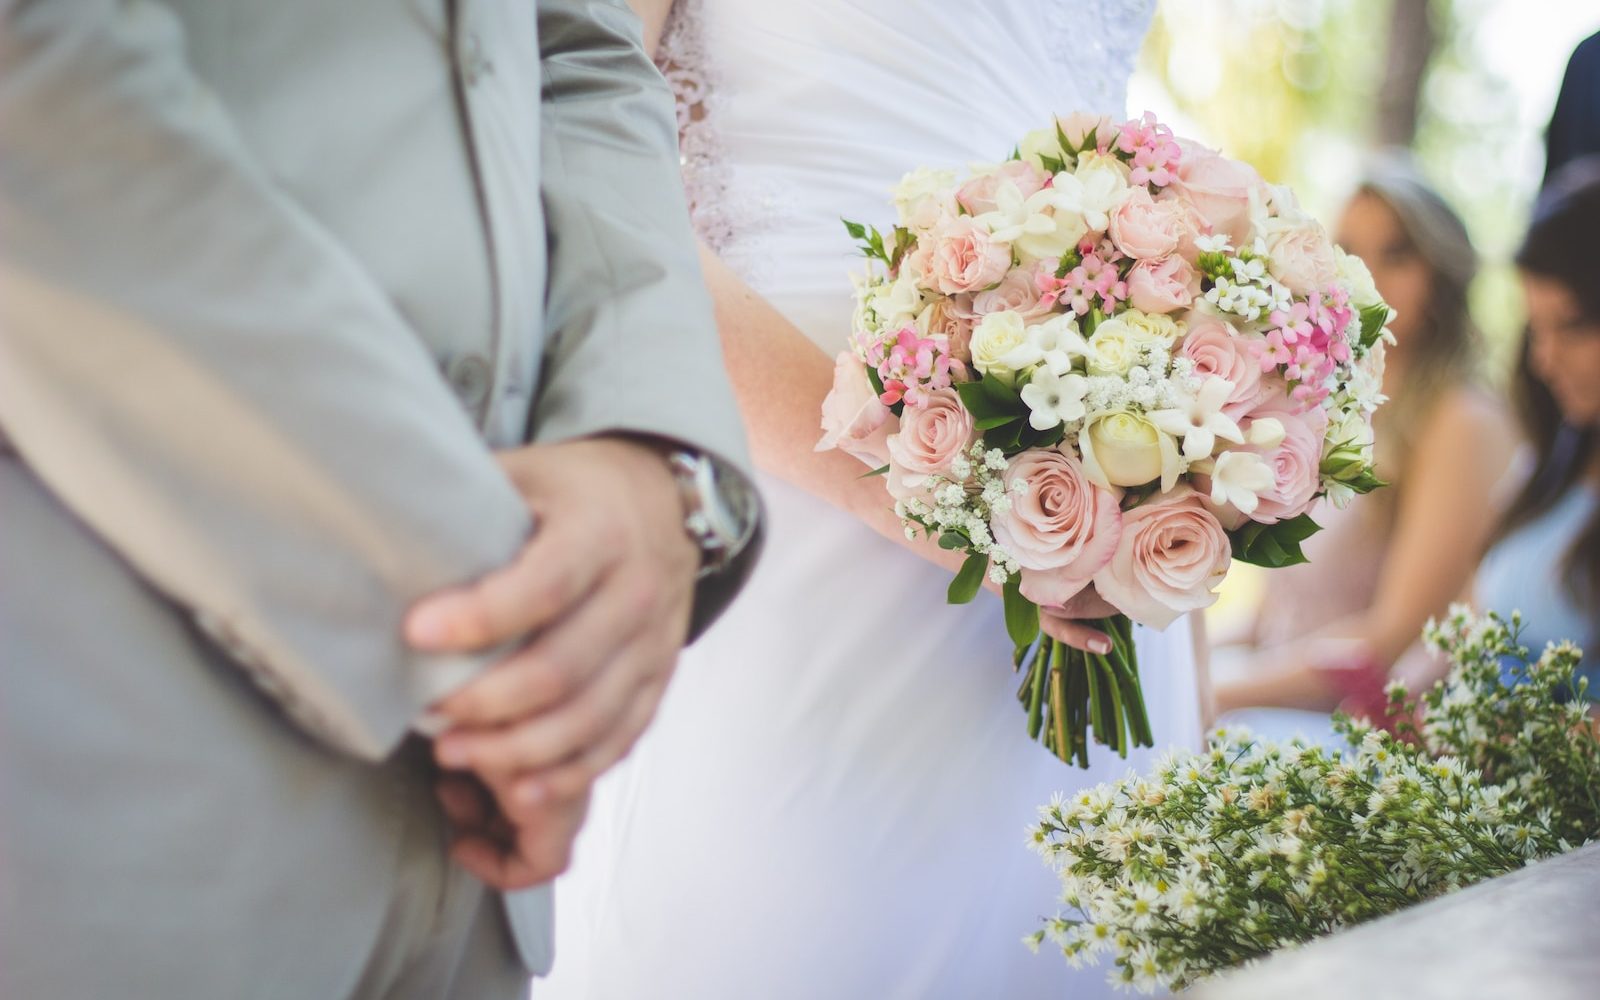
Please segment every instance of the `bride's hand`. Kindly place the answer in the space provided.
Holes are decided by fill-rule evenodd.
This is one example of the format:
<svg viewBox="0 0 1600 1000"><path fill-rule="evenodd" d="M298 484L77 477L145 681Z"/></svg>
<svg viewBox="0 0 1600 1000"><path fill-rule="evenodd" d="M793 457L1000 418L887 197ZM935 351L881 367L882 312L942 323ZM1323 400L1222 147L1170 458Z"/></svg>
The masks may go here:
<svg viewBox="0 0 1600 1000"><path fill-rule="evenodd" d="M1064 605L1040 608L1040 626L1045 634L1073 648L1101 655L1111 652L1112 642L1105 633L1084 623L1120 614L1118 610L1098 594L1091 584ZM1002 587L986 580L985 587L998 595L1002 594Z"/></svg>

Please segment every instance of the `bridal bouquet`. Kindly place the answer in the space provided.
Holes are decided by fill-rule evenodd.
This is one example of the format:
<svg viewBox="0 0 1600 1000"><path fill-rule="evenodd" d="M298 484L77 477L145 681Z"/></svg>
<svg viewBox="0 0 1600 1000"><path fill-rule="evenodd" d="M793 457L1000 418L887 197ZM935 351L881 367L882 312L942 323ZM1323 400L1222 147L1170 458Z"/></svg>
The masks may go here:
<svg viewBox="0 0 1600 1000"><path fill-rule="evenodd" d="M1455 610L1443 627L1430 626L1429 641L1452 660L1450 676L1417 701L1392 684L1390 709L1402 720L1397 738L1342 717L1336 725L1348 744L1344 750L1259 740L1243 732L1218 731L1207 753L1167 758L1150 775L1099 786L1043 808L1033 840L1063 881L1063 900L1074 914L1051 919L1028 943L1055 942L1074 966L1108 960L1112 982L1139 989L1178 988L1230 967L1570 849L1600 835L1600 743L1588 719L1581 678L1573 699L1574 671L1582 656L1570 643L1548 647L1536 661L1516 641L1520 623Z"/></svg>
<svg viewBox="0 0 1600 1000"><path fill-rule="evenodd" d="M987 581L1002 590L1030 733L1062 759L1087 764L1089 734L1119 753L1153 742L1140 691L1131 622L1163 628L1182 614L1210 606L1232 559L1276 567L1304 560L1299 544L1318 529L1308 512L1324 495L1339 503L1381 485L1372 472L1372 412L1377 408L1388 312L1362 262L1340 251L1286 189L1266 184L1250 167L1180 138L1148 116L1123 123L1077 114L1025 136L1010 161L956 173L921 169L905 177L894 194L900 222L886 232L847 221L873 268L857 284L852 350L839 356L818 449L840 448L879 469L907 530L968 556L948 593L952 603L969 602ZM1121 613L1098 623L1115 642L1108 656L1084 654L1039 633L1039 606L1062 606L1090 587Z"/></svg>

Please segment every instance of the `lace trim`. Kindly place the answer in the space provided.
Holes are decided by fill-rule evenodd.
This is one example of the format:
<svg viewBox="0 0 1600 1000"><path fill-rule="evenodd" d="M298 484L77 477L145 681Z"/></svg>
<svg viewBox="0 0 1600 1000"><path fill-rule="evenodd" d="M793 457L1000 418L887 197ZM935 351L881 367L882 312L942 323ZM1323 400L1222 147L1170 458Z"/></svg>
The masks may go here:
<svg viewBox="0 0 1600 1000"><path fill-rule="evenodd" d="M729 267L750 283L756 285L762 257L751 245L758 235L771 228L775 201L770 192L761 190L737 177L724 152L716 126L722 97L715 65L706 42L702 0L677 0L670 12L655 59L674 96L678 120L681 170L691 218L698 235Z"/></svg>
<svg viewBox="0 0 1600 1000"><path fill-rule="evenodd" d="M1045 5L1052 19L1052 48L1063 66L1086 65L1094 69L1076 77L1087 106L1081 110L1110 115L1119 120L1127 115L1127 88L1154 11L1156 0L1083 0L1073 3L1052 0Z"/></svg>

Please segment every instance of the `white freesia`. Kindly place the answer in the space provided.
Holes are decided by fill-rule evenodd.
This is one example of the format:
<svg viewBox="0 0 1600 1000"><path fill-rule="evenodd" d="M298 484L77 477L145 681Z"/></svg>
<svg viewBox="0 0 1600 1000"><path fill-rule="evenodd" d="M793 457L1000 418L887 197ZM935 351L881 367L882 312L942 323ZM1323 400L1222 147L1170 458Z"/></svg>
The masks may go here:
<svg viewBox="0 0 1600 1000"><path fill-rule="evenodd" d="M1030 411L1029 423L1035 430L1048 430L1062 424L1079 420L1087 413L1083 400L1087 391L1088 379L1076 373L1057 375L1047 367L1039 367L1034 373L1029 383L1020 390L1021 399Z"/></svg>
<svg viewBox="0 0 1600 1000"><path fill-rule="evenodd" d="M1040 363L1044 358L1044 351L1031 340L1022 316L1014 311L1006 310L985 315L974 329L970 344L973 366L981 373L1009 384L1024 370Z"/></svg>
<svg viewBox="0 0 1600 1000"><path fill-rule="evenodd" d="M1056 188L1071 191L1078 210L1088 230L1105 233L1110 223L1110 215L1130 194L1127 165L1114 155L1089 152L1081 156L1074 172L1057 174L1054 183Z"/></svg>
<svg viewBox="0 0 1600 1000"><path fill-rule="evenodd" d="M1247 443L1268 450L1274 449L1281 445L1286 436L1286 431L1282 422L1276 418L1264 417L1253 420L1246 435Z"/></svg>
<svg viewBox="0 0 1600 1000"><path fill-rule="evenodd" d="M1222 411L1234 386L1229 380L1213 377L1205 380L1197 392L1180 398L1178 407L1150 412L1149 419L1160 430L1183 440L1183 456L1191 462L1208 458L1215 449L1218 438L1241 445L1246 440L1236 421Z"/></svg>
<svg viewBox="0 0 1600 1000"><path fill-rule="evenodd" d="M917 317L924 307L924 296L909 273L904 273L894 281L857 280L857 306L853 320L855 330L872 338L890 339L902 329L915 325Z"/></svg>
<svg viewBox="0 0 1600 1000"><path fill-rule="evenodd" d="M1060 256L1075 246L1087 231L1073 192L1062 190L1059 184L1045 188L1025 198L1015 183L1007 180L997 185L995 192L995 210L975 217L977 222L990 230L993 240L1000 243L1009 243L1026 258L1037 259Z"/></svg>
<svg viewBox="0 0 1600 1000"><path fill-rule="evenodd" d="M1042 352L1042 364L1055 375L1063 375L1073 368L1074 359L1087 356L1089 348L1079 329L1076 316L1070 313L1052 315L1049 319L1029 327L1027 332L1030 342Z"/></svg>
<svg viewBox="0 0 1600 1000"><path fill-rule="evenodd" d="M1260 495L1275 487L1275 476L1272 469L1260 455L1252 452L1225 451L1211 462L1210 472L1212 487L1210 498L1217 506L1231 505L1247 517L1258 508Z"/></svg>

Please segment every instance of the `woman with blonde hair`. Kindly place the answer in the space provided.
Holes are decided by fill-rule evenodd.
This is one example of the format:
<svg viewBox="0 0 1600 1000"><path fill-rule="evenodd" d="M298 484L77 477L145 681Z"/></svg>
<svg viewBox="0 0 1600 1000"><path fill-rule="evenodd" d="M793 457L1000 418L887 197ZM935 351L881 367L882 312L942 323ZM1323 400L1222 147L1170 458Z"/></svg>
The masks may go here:
<svg viewBox="0 0 1600 1000"><path fill-rule="evenodd" d="M1496 520L1490 497L1508 468L1514 432L1500 402L1478 382L1481 339L1468 311L1468 291L1478 263L1464 224L1404 156L1392 154L1375 161L1345 206L1337 241L1368 264L1381 295L1397 311L1383 388L1391 400L1376 415L1377 471L1390 485L1339 510L1325 504L1312 514L1326 529L1304 545L1310 563L1273 573L1270 597L1257 612L1248 644L1256 650L1246 666L1216 688L1219 714L1259 706L1328 712L1336 708L1381 719L1385 686L1397 662L1414 643L1426 621L1464 591ZM1286 718L1251 712L1234 715L1258 728L1278 728ZM1318 729L1310 718L1288 718L1297 728Z"/></svg>

